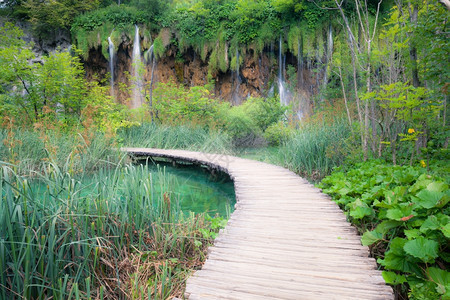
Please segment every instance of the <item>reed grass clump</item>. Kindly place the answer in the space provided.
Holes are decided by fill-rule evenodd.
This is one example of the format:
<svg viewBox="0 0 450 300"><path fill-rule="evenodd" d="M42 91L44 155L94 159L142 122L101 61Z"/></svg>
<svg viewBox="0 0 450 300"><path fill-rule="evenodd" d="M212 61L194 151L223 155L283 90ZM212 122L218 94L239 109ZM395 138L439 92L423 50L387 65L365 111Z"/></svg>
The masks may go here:
<svg viewBox="0 0 450 300"><path fill-rule="evenodd" d="M338 118L332 122L324 122L320 124L314 123L305 123L293 133L292 137L283 144L273 158L274 163L282 165L293 171L314 181L316 181L331 173L333 168L342 164L348 153L348 146L346 142L349 138L351 134L351 130L347 122L343 119Z"/></svg>
<svg viewBox="0 0 450 300"><path fill-rule="evenodd" d="M114 149L116 148L114 139L101 132L75 131L67 133L56 130L46 130L12 129L6 129L0 130L0 161L11 163L14 167L14 171L20 174L27 174L33 177L33 172L38 171L39 172L44 170L49 162L58 166L58 168L66 169L73 174L75 173L90 172L106 166L113 166L120 162L123 158L123 154Z"/></svg>
<svg viewBox="0 0 450 300"><path fill-rule="evenodd" d="M230 137L225 133L218 131L206 129L202 127L184 126L172 126L160 125L153 123L146 123L139 126L135 126L128 128L124 128L118 132L118 137L123 145L129 147L143 147L169 149L182 149L206 152L222 153L231 153L233 147Z"/></svg>
<svg viewBox="0 0 450 300"><path fill-rule="evenodd" d="M119 165L115 168L101 169L94 174L84 173L73 175L66 166L60 168L57 163L47 162L42 172L35 171L33 180L14 172L14 166L1 162L0 176L0 299L13 299L19 296L28 299L124 299L163 299L182 295L185 278L193 270L201 265L210 236L204 234L210 232L210 223L204 215L183 214L170 193L169 182L162 180L159 188L145 166Z"/></svg>

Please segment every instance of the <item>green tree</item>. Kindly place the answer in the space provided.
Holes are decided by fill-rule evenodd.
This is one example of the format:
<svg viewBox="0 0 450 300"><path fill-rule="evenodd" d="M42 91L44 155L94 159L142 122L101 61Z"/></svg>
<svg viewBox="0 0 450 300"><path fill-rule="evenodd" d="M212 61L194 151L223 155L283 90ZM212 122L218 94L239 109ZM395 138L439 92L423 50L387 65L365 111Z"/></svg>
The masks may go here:
<svg viewBox="0 0 450 300"><path fill-rule="evenodd" d="M47 36L52 34L56 29L69 29L75 17L81 13L95 9L99 6L99 0L83 1L85 0L27 0L23 2L23 6L27 11L29 17L34 29L39 36Z"/></svg>
<svg viewBox="0 0 450 300"><path fill-rule="evenodd" d="M21 38L23 33L8 22L4 27L0 27L0 69L4 71L0 73L0 106L3 113L19 116L24 123L33 123L38 121L42 116L45 106L57 112L59 118L68 121L78 118L85 103L85 97L88 92L84 77L84 71L78 58L72 56L66 52L55 52L44 58L42 63L33 63L31 59L35 58L30 48Z"/></svg>

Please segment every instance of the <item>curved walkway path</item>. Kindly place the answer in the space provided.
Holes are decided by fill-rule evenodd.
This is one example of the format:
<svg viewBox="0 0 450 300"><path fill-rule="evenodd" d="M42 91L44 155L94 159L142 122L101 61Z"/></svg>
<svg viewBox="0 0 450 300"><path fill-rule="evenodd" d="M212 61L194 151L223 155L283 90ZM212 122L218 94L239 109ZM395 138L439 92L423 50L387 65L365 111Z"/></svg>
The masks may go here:
<svg viewBox="0 0 450 300"><path fill-rule="evenodd" d="M237 202L235 211L209 251L208 257L202 269L194 273L187 281L186 294L187 299L358 299L394 299L392 289L384 281L374 259L368 257L368 248L361 245L357 231L346 221L346 217L335 203L306 181L287 169L265 163L224 155L218 155L178 150L166 150L139 148L124 148L130 155L139 156L161 157L201 164L227 172L234 181Z"/></svg>

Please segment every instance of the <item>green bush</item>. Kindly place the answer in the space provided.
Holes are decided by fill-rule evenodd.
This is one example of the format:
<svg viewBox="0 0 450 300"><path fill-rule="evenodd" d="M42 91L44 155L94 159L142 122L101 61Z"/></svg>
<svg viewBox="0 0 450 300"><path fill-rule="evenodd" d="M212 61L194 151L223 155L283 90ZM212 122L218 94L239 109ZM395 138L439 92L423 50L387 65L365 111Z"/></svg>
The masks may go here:
<svg viewBox="0 0 450 300"><path fill-rule="evenodd" d="M241 106L230 106L229 104L225 103L221 105L218 114L219 123L223 125L224 130L232 137L236 146L253 146L259 144L264 143L263 132L271 125L278 122L283 116L286 108L280 105L278 101L274 98L262 99L264 98L249 98Z"/></svg>
<svg viewBox="0 0 450 300"><path fill-rule="evenodd" d="M322 180L320 186L324 192L331 195L361 232L363 245L370 246L372 253L384 269L383 276L387 283L394 285L401 285L404 292L408 289L410 299L447 299L450 295L450 274L444 266L449 263L450 227L449 207L450 195L449 185L439 177L428 175L425 168L418 167L386 165L377 160L356 165L353 169L346 172L336 172Z"/></svg>
<svg viewBox="0 0 450 300"><path fill-rule="evenodd" d="M262 135L262 132L255 122L254 118L244 110L242 106L236 106L229 108L229 105L226 105L226 111L222 113L221 117L225 131L232 137L234 145L239 147L246 146L253 146L258 138Z"/></svg>
<svg viewBox="0 0 450 300"><path fill-rule="evenodd" d="M285 125L284 122L280 121L279 122L271 124L265 131L264 133L264 137L269 144L273 146L278 146L284 142L287 142L292 135L292 130Z"/></svg>

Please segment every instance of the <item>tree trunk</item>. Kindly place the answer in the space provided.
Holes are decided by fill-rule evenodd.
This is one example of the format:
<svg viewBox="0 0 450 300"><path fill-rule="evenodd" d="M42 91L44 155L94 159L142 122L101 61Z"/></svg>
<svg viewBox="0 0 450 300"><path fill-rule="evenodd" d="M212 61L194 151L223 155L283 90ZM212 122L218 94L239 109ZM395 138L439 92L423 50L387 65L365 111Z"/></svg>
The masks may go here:
<svg viewBox="0 0 450 300"><path fill-rule="evenodd" d="M352 126L352 121L350 111L348 106L348 102L345 90L345 86L343 81L342 70L341 66L338 67L339 71L339 75L341 87L343 95L345 106L349 123L350 127Z"/></svg>

